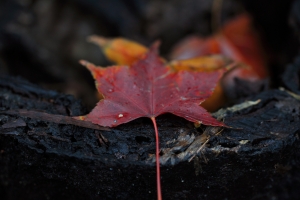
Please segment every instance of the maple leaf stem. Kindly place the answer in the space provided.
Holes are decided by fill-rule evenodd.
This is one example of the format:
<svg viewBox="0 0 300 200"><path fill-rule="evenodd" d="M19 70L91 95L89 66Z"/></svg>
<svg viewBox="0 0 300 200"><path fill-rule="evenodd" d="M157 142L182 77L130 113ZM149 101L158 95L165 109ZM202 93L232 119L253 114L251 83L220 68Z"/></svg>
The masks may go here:
<svg viewBox="0 0 300 200"><path fill-rule="evenodd" d="M157 183L157 198L158 200L162 200L161 184L160 169L159 150L160 152L159 145L159 137L156 121L155 117L151 117L151 119L153 123L155 131L156 145L156 173L157 177L156 175Z"/></svg>

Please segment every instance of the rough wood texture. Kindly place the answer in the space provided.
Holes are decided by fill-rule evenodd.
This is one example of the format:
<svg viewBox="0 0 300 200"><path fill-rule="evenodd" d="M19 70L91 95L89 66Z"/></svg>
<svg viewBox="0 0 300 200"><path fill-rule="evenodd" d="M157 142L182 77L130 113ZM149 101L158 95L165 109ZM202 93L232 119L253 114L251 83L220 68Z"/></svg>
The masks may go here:
<svg viewBox="0 0 300 200"><path fill-rule="evenodd" d="M260 103L235 112L227 111L224 120L227 125L234 127L234 129L226 129L219 133L220 130L203 127L195 129L191 123L171 115L165 115L158 118L158 123L160 134L162 151L161 160L163 199L220 199L224 198L233 199L283 199L294 198L298 196L297 189L300 185L299 163L300 102L285 92L277 90L271 90L247 99L252 100L261 99ZM88 199L155 199L156 195L154 154L155 150L154 132L150 119L140 119L120 126L109 131L102 131L80 127L72 125L61 124L9 114L0 114L0 195L6 199L41 199L45 198ZM73 97L44 90L21 79L1 77L0 86L0 107L1 111L21 109L37 110L49 113L71 116L87 113Z"/></svg>
<svg viewBox="0 0 300 200"><path fill-rule="evenodd" d="M74 97L42 89L19 78L0 77L0 199L155 199L156 195L154 156L155 150L154 132L150 119L140 119L113 129L112 131L101 131L68 124L49 122L39 119L2 113L20 109L66 116L76 116L88 113ZM149 44L158 38L163 39L162 53L167 56L171 47L189 34L204 35L212 35L211 20L213 16L211 5L213 1L199 0L157 0L73 1L67 0L11 1L0 1L0 74L15 75L24 77L32 82L77 95L91 108L97 100L94 85L90 74L76 62L80 59L86 59L103 66L108 64L98 48L84 41L85 37L94 34L113 37L118 35ZM236 93L240 97L251 96L240 101L261 99L260 103L236 112L226 111L225 123L235 128L222 131L205 127L195 129L192 124L182 119L169 115L158 117L158 123L161 140L162 186L164 199L299 199L300 176L299 125L299 102L286 92L276 90L266 91L256 96L252 93L253 85L245 89L246 83L240 82ZM277 0L268 1L263 4L258 1L247 0L237 1L223 1L222 18L224 22L243 10L241 3L253 16L255 24L260 31L270 59L271 82L274 87L281 86L299 95L299 73L300 61L288 66L280 82L279 77L284 69L285 64L296 54L299 42L293 35L289 23L293 24L299 40L300 1L296 0L289 15L293 0L283 1Z"/></svg>

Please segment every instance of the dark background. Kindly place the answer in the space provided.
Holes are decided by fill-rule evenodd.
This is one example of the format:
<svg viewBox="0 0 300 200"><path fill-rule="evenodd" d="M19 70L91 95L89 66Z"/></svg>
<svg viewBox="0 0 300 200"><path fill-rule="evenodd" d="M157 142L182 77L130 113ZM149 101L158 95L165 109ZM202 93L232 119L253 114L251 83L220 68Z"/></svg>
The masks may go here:
<svg viewBox="0 0 300 200"><path fill-rule="evenodd" d="M81 99L90 110L97 101L96 92L92 78L87 70L78 64L78 59L85 59L102 66L110 64L105 58L98 47L85 41L86 37L94 34L109 37L125 37L147 45L158 39L162 41L161 52L166 58L176 43L187 36L192 34L205 37L213 34L212 25L212 18L216 15L212 11L213 3L222 3L219 15L222 24L238 14L247 11L253 16L255 26L260 34L268 57L271 76L271 85L276 86L280 85L278 77L283 70L286 63L292 62L299 49L297 31L299 31L300 7L299 1L285 0L278 0L274 1L268 0L262 2L249 0L238 1L232 0L221 1L193 0L168 0L164 1L156 0L56 0L0 0L0 73L16 76L20 76L47 89L53 89L60 92L73 95L77 98Z"/></svg>

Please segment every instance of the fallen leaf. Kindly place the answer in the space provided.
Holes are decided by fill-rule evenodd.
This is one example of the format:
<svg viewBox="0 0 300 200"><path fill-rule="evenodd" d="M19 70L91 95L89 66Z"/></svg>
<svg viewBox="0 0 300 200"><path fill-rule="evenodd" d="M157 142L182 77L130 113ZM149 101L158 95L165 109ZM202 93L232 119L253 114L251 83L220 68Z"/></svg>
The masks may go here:
<svg viewBox="0 0 300 200"><path fill-rule="evenodd" d="M223 124L211 117L209 113L198 105L211 95L219 79L226 69L223 69L207 73L184 71L179 71L173 72L160 60L157 54L157 50L153 47L141 60L139 60L130 67L124 66L116 66L105 68L98 67L86 61L80 62L91 71L96 81L97 89L105 98L99 102L95 108L84 119L103 126L113 127L120 124L128 122L140 117L147 117L152 118L164 113L172 113L193 122L217 126Z"/></svg>
<svg viewBox="0 0 300 200"><path fill-rule="evenodd" d="M172 61L168 64L172 69L176 71L183 70L192 71L205 72L209 72L217 70L227 66L232 62L231 60L223 56L217 55L214 55L210 56L200 56L182 60L176 60Z"/></svg>
<svg viewBox="0 0 300 200"><path fill-rule="evenodd" d="M130 65L132 64L148 51L148 48L140 44L133 41L122 38L108 39L103 37L97 36L93 35L95 36L90 36L88 39L89 42L92 42L100 46L100 47L107 58L111 61L119 65Z"/></svg>
<svg viewBox="0 0 300 200"><path fill-rule="evenodd" d="M148 50L147 48L133 41L124 39L123 38L109 39L103 37L97 36L92 36L87 40L96 44L102 49L103 53L107 56L109 60L119 65L131 65L144 55ZM217 70L227 66L232 61L224 56L216 55L211 56L199 56L188 59L171 61L165 65L167 65L175 71L183 70L203 72L208 72ZM226 97L220 83L216 86L216 89L210 98L206 99L202 106L209 111L214 111L222 106L225 101ZM213 51L219 51L219 49L210 49L206 52ZM165 62L163 58L160 59ZM103 97L100 95L101 99ZM209 45L213 47L213 45Z"/></svg>
<svg viewBox="0 0 300 200"><path fill-rule="evenodd" d="M220 46L217 40L216 41L213 37L203 38L196 36L193 35L186 38L181 41L175 45L169 57L172 60L183 60L201 56L215 54L220 54Z"/></svg>
<svg viewBox="0 0 300 200"><path fill-rule="evenodd" d="M228 57L235 61L243 63L247 65L253 70L255 75L259 78L264 78L268 76L268 72L267 72L265 55L258 35L253 28L251 18L248 14L244 13L235 18L231 20L223 26L219 32L212 36L207 38L203 38L196 36L191 36L185 39L181 42L176 45L170 55L171 59L189 59L194 57L215 54L220 54ZM243 74L241 74L243 78L247 78L247 75L243 76Z"/></svg>
<svg viewBox="0 0 300 200"><path fill-rule="evenodd" d="M93 64L85 61L80 62L89 69L96 81L96 86L99 92L103 94L104 99L100 100L97 105L88 115L79 117L80 119L104 126L114 127L141 117L147 117L151 119L155 128L156 146L157 191L158 193L158 199L161 199L161 193L159 161L159 143L158 132L155 118L159 115L166 113L171 113L184 118L195 123L216 126L225 126L223 123L218 121L214 118L203 108L199 105L212 94L214 89L220 78L227 69L223 68L209 72L198 72L181 70L175 71L171 68L165 65L157 52L158 44L152 46L148 52L130 66L116 66L105 68L97 67Z"/></svg>
<svg viewBox="0 0 300 200"><path fill-rule="evenodd" d="M204 102L200 105L209 111L211 112L216 110L220 108L224 103L227 99L227 97L223 89L222 88L220 81L215 88L215 89L212 95L204 101Z"/></svg>
<svg viewBox="0 0 300 200"><path fill-rule="evenodd" d="M268 74L266 66L266 57L258 35L255 31L252 25L251 17L247 14L243 14L230 21L222 28L220 33L216 36L218 39L221 49L221 53L231 58L236 61L244 63L251 67L256 74L260 78L267 78Z"/></svg>

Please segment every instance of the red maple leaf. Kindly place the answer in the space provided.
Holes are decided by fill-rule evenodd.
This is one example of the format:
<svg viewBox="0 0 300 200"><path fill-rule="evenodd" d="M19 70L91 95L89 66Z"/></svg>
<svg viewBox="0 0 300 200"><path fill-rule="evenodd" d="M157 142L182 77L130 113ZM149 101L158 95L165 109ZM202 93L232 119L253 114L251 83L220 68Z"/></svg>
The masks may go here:
<svg viewBox="0 0 300 200"><path fill-rule="evenodd" d="M116 66L105 68L98 67L86 61L80 62L91 71L96 81L96 85L98 90L104 97L89 114L79 118L103 126L113 127L133 120L140 117L150 117L154 125L156 138L157 189L158 195L158 199L161 199L160 173L159 166L159 143L158 132L155 118L159 115L165 113L171 113L184 118L194 123L216 126L225 126L223 123L216 120L203 108L198 105L211 95L218 81L226 69L217 70L212 72L173 71L170 67L164 66L164 62L158 55L157 51L158 45L153 45L145 55L131 66Z"/></svg>

